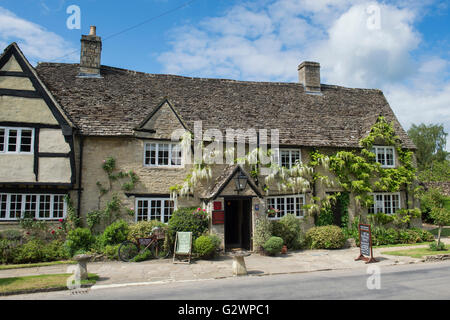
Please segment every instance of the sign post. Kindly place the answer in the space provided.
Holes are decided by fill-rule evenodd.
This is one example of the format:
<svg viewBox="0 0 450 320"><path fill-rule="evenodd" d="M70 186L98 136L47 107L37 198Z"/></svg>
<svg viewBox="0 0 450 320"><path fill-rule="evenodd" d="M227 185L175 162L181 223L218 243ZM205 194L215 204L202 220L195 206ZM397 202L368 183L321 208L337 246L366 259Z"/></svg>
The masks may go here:
<svg viewBox="0 0 450 320"><path fill-rule="evenodd" d="M371 226L369 225L363 224L359 224L359 229L360 251L360 255L355 260L355 261L362 260L367 262L365 263L371 263L378 262L373 256L372 242L371 231Z"/></svg>
<svg viewBox="0 0 450 320"><path fill-rule="evenodd" d="M192 232L177 232L176 235L174 247L173 263L185 263L190 264L191 255L192 251ZM188 256L188 258L183 260L180 260L176 261L176 256Z"/></svg>

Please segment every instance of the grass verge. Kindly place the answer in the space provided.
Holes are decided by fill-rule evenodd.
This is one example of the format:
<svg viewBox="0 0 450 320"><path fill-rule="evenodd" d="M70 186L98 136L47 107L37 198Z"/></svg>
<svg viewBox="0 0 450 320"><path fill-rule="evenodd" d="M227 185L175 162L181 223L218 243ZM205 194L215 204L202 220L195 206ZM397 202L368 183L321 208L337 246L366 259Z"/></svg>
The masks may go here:
<svg viewBox="0 0 450 320"><path fill-rule="evenodd" d="M5 295L20 294L51 290L67 290L67 280L71 274L52 274L48 275L26 276L22 277L0 278L0 295ZM82 280L80 285L91 285L95 284L99 277L95 274L89 274L87 280Z"/></svg>
<svg viewBox="0 0 450 320"><path fill-rule="evenodd" d="M68 260L66 261L62 261L44 262L40 263L22 264L14 264L0 265L0 270L16 269L27 268L39 267L50 266L58 265L71 264L77 264L75 263L77 262Z"/></svg>
<svg viewBox="0 0 450 320"><path fill-rule="evenodd" d="M443 254L450 254L450 245L446 245L446 250L438 251L434 251L428 248L418 248L401 250L397 251L393 251L381 252L382 254L398 256L408 256L414 258L422 258L425 256Z"/></svg>
<svg viewBox="0 0 450 320"><path fill-rule="evenodd" d="M432 243L434 241L429 241L431 242L426 242L410 244L391 244L385 245L373 246L373 248L381 248L398 247L404 247L415 246L428 245Z"/></svg>

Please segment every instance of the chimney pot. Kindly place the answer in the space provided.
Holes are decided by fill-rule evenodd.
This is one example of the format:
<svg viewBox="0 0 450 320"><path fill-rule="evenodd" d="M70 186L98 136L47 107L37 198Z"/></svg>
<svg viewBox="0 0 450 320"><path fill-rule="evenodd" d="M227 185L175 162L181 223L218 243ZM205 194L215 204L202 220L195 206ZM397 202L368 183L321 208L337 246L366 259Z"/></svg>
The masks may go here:
<svg viewBox="0 0 450 320"><path fill-rule="evenodd" d="M90 31L89 35L91 36L95 36L96 34L96 26L90 26Z"/></svg>
<svg viewBox="0 0 450 320"><path fill-rule="evenodd" d="M304 86L306 92L313 93L321 93L320 76L320 64L316 62L304 61L298 67L299 82Z"/></svg>

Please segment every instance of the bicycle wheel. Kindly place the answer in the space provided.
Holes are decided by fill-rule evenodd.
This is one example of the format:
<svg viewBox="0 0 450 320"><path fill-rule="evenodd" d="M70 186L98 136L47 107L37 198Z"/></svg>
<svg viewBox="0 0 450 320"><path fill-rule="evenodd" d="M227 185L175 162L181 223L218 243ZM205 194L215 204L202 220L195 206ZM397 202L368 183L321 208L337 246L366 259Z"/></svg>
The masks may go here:
<svg viewBox="0 0 450 320"><path fill-rule="evenodd" d="M124 241L119 247L118 251L118 255L121 261L126 262L128 262L138 255L139 251L137 244L131 241Z"/></svg>
<svg viewBox="0 0 450 320"><path fill-rule="evenodd" d="M156 243L153 244L151 248L151 251L154 257L158 259L163 259L169 256L170 252L170 251L166 245L164 240L157 240Z"/></svg>

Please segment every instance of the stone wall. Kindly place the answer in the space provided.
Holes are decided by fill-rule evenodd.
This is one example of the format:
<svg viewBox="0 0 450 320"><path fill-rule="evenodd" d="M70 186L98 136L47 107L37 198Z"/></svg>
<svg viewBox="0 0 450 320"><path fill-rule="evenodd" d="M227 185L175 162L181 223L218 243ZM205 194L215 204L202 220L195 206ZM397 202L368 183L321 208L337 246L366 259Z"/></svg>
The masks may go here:
<svg viewBox="0 0 450 320"><path fill-rule="evenodd" d="M120 181L113 184L113 190L101 199L100 206L102 209L113 193L117 193L125 206L129 208L135 208L135 194L149 197L152 195L165 195L169 196L169 188L174 185L181 183L189 172L189 166L179 168L167 167L149 167L143 165L144 155L144 140L132 138L117 138L85 137L84 142L82 172L82 198L81 215L84 219L87 213L98 208L98 203L99 191L96 182L100 182L103 186L108 187L108 178L102 167L103 161L112 156L116 161L116 166L118 171L126 172L133 171L138 175L139 179L134 189L130 191L131 196L126 196L124 191L120 189ZM200 204L199 199L180 199L180 205L185 206L196 205ZM129 180L120 180L124 182Z"/></svg>

